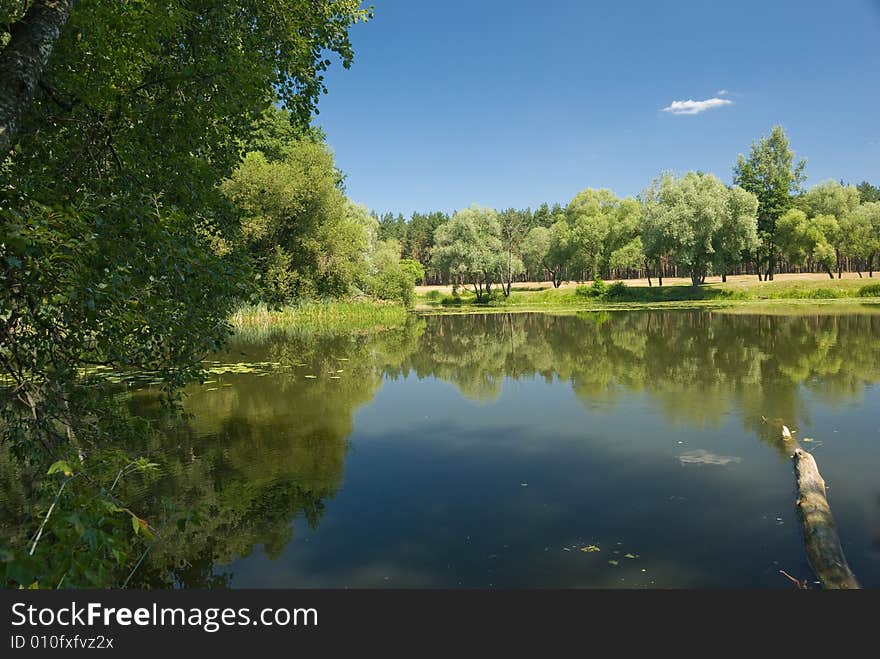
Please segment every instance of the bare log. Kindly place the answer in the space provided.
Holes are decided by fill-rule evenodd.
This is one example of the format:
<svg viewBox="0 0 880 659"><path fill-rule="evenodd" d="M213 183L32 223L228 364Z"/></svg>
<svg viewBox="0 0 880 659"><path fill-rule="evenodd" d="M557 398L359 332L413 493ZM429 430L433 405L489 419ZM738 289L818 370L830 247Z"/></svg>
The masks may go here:
<svg viewBox="0 0 880 659"><path fill-rule="evenodd" d="M825 589L856 589L860 587L845 558L831 510L827 500L825 483L818 470L816 462L813 456L792 442L795 446L793 454L797 479L798 494L797 507L808 560L815 574Z"/></svg>

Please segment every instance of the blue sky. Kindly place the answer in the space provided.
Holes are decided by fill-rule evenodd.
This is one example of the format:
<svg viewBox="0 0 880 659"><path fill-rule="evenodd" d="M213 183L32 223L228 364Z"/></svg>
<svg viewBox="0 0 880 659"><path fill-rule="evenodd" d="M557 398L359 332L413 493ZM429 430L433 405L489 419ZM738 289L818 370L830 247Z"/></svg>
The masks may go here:
<svg viewBox="0 0 880 659"><path fill-rule="evenodd" d="M828 178L880 182L880 0L697 2L653 2L549 0L538 2L487 0L373 0L375 19L351 30L356 62L348 71L335 63L327 77L328 94L321 99L317 122L326 129L351 198L379 212L448 211L475 203L496 208L536 206L544 201L565 203L585 187L608 187L620 195L637 195L660 171L704 170L729 181L736 156L778 122L785 126L797 154L807 158L808 185ZM692 115L662 111L676 101L714 99L731 101Z"/></svg>

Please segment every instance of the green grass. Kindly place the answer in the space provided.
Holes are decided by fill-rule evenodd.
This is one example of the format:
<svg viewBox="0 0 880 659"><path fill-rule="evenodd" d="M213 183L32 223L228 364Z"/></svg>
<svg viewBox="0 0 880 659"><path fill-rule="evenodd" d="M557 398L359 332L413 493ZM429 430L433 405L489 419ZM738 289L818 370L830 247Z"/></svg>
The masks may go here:
<svg viewBox="0 0 880 659"><path fill-rule="evenodd" d="M740 306L744 305L795 304L803 302L832 301L863 302L880 299L880 285L854 279L834 280L790 280L767 282L741 281L695 287L687 285L655 286L627 286L613 282L602 285L586 285L577 287L532 289L513 289L509 298L504 298L500 291L493 291L492 299L478 304L472 292L462 288L457 296L439 296L435 290L418 298L417 308L422 311L464 312L489 311L546 311L572 309L597 310L611 310L657 308L692 308Z"/></svg>
<svg viewBox="0 0 880 659"><path fill-rule="evenodd" d="M348 332L378 329L403 325L409 312L401 305L378 301L333 301L329 302L313 302L273 309L263 305L242 307L233 314L230 321L237 337L257 340L273 336L306 332Z"/></svg>

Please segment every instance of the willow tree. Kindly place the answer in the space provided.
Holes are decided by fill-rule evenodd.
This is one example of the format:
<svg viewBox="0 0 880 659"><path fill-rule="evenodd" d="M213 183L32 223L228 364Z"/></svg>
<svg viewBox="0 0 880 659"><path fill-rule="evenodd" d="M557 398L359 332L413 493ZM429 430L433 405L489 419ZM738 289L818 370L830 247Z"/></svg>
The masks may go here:
<svg viewBox="0 0 880 659"><path fill-rule="evenodd" d="M501 238L501 230L497 213L493 210L476 206L472 206L455 213L451 220L439 226L435 233L432 260L434 267L456 279L472 286L478 302L488 300L491 295L492 285L498 282L505 262Z"/></svg>
<svg viewBox="0 0 880 659"><path fill-rule="evenodd" d="M810 262L821 267L833 279L833 268L835 256L835 251L832 240L840 230L836 220L832 215L822 215L811 218L803 211L793 207L778 219L776 231L776 242L781 254L793 264L804 265Z"/></svg>
<svg viewBox="0 0 880 659"><path fill-rule="evenodd" d="M758 201L754 194L734 185L728 192L728 211L713 239L713 254L712 261L714 273L721 274L723 283L733 268L751 257L760 244L757 232L756 216L758 207Z"/></svg>
<svg viewBox="0 0 880 659"><path fill-rule="evenodd" d="M501 271L502 288L505 298L510 296L513 279L524 272L522 253L523 243L530 229L532 222L532 216L530 210L521 210L510 208L500 212L498 215L502 245L505 255L505 264Z"/></svg>
<svg viewBox="0 0 880 659"><path fill-rule="evenodd" d="M870 277L873 277L874 261L880 251L880 202L864 202L840 221L840 228L843 235L843 250L845 255L856 259L857 271L860 277L859 260L864 260Z"/></svg>
<svg viewBox="0 0 880 659"><path fill-rule="evenodd" d="M812 187L797 200L797 207L802 209L811 217L833 217L838 228L842 220L856 210L859 205L860 197L859 192L856 187L851 185L845 186L833 180L829 180ZM846 240L844 232L838 230L834 231L830 225L825 227L825 237L834 248L837 267L838 278L842 277L843 264L841 252ZM824 224L828 225L828 220L823 220Z"/></svg>
<svg viewBox="0 0 880 659"><path fill-rule="evenodd" d="M753 195L737 187L729 189L714 175L691 172L679 179L667 174L663 176L646 192L642 238L646 243L646 251L656 255L664 251L674 255L676 263L688 273L694 286L703 283L712 266L728 267L738 253L752 248L756 231L755 209L758 205ZM729 247L720 253L716 250L723 242L729 242Z"/></svg>

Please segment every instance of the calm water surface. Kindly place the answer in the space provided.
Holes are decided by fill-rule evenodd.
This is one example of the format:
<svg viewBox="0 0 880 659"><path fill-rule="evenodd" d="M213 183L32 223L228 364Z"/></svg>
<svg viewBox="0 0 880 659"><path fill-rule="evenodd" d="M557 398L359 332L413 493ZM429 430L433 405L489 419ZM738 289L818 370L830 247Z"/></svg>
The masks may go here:
<svg viewBox="0 0 880 659"><path fill-rule="evenodd" d="M415 318L407 327L370 334L285 338L258 344L239 343L212 360L209 383L189 390L185 408L193 415L185 428L167 438L173 467L144 497L176 499L203 513L172 544L149 557L155 568L173 563L178 587L792 587L779 571L811 579L796 520L793 468L777 439L781 423L788 424L818 458L847 557L864 586L880 587L880 342L880 315L733 315L704 312L623 312L572 316L530 314Z"/></svg>

